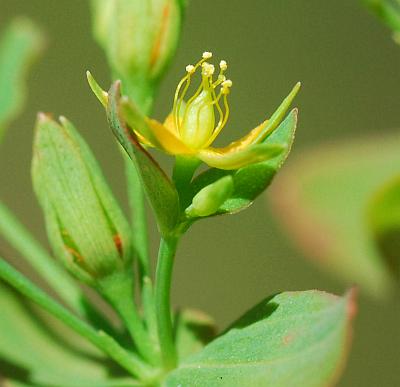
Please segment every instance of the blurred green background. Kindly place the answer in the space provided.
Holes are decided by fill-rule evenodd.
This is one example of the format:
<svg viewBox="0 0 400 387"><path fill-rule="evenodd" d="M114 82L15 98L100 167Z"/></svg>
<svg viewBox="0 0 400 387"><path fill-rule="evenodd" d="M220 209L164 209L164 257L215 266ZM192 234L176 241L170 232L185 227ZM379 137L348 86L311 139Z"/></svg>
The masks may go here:
<svg viewBox="0 0 400 387"><path fill-rule="evenodd" d="M301 155L308 148L327 141L341 141L368 133L380 133L400 126L400 48L391 41L389 32L355 0L251 0L191 0L180 47L157 100L155 115L161 119L170 109L173 92L186 64L195 62L204 50L212 50L217 59L226 59L230 65L229 74L234 83L231 99L232 116L221 140L231 140L248 131L272 112L296 81L301 80L303 87L296 104L300 109L300 124L293 152ZM116 194L125 202L122 166L118 150L108 129L103 111L91 93L85 81L85 70L89 68L104 86L109 84L108 70L102 53L91 38L88 2L75 0L0 0L0 26L15 15L23 14L33 18L42 26L48 35L47 49L42 59L35 67L29 83L29 104L23 115L10 128L0 151L0 196L36 234L45 242L43 220L31 188L30 173L32 130L36 112L40 110L66 116L77 125L98 157ZM265 296L282 290L300 290L316 288L342 294L348 286L312 265L294 248L271 216L265 194L251 208L237 215L216 218L198 223L184 239L178 254L174 276L173 300L176 305L200 308L211 314L222 327ZM400 313L399 292L389 299L377 302L360 293L358 316L355 323L354 344L340 386L376 386L392 387L400 385ZM14 252L1 240L0 249L8 257ZM156 251L157 241L153 232L152 247Z"/></svg>

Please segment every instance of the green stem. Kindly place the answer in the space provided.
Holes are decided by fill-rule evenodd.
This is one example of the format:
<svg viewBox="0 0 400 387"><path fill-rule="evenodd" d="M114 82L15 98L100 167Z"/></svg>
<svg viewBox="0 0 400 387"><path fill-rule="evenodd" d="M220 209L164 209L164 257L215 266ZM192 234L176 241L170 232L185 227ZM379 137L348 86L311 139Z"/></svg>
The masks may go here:
<svg viewBox="0 0 400 387"><path fill-rule="evenodd" d="M157 328L156 312L152 281L150 277L144 277L143 282L142 298L143 308L143 312L150 338L153 344L159 353L160 349L159 346Z"/></svg>
<svg viewBox="0 0 400 387"><path fill-rule="evenodd" d="M23 255L32 266L41 276L54 290L67 305L82 316L86 315L86 309L84 305L82 291L72 280L68 275L55 261L41 245L18 220L6 206L0 202L0 232L4 237L17 251Z"/></svg>
<svg viewBox="0 0 400 387"><path fill-rule="evenodd" d="M104 352L131 374L143 380L147 380L153 377L153 371L139 358L134 354L127 351L123 348L110 336L102 331L98 331L77 317L48 295L42 290L21 274L0 257L0 278L12 286L26 297L37 304L57 318L76 332L87 339L98 348Z"/></svg>
<svg viewBox="0 0 400 387"><path fill-rule="evenodd" d="M119 272L100 281L99 282L98 289L103 296L107 299L123 320L129 332L140 355L149 363L154 365L158 363L158 355L156 349L154 348L137 310L133 297L134 281L134 277L131 270L127 270L124 272Z"/></svg>
<svg viewBox="0 0 400 387"><path fill-rule="evenodd" d="M173 266L177 245L177 237L165 237L161 239L160 245L156 272L155 295L155 299L157 315L157 322L158 334L160 345L163 363L166 370L173 369L177 363L177 355L174 342L172 321L171 316L171 311L170 294Z"/></svg>

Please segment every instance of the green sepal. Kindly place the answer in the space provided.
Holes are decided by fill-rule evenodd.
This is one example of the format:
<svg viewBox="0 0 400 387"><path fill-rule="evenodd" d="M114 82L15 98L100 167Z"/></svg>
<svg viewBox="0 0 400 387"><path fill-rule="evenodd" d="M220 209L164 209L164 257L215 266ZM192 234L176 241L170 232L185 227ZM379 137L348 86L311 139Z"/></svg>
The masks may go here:
<svg viewBox="0 0 400 387"><path fill-rule="evenodd" d="M49 239L57 255L71 272L82 280L92 285L99 279L122 270L131 262L133 255L129 225L106 183L99 167L89 148L70 122L63 118L60 125L45 115L40 113L38 120L35 136L32 174L35 191L44 212Z"/></svg>
<svg viewBox="0 0 400 387"><path fill-rule="evenodd" d="M163 387L189 386L194 387L213 387L272 386L276 387L299 386L325 386L334 384L342 369L343 361L347 353L351 334L351 320L355 311L354 291L343 297L339 297L319 291L282 293L268 298L249 311L220 336L209 344L200 352L183 361L178 368L167 375Z"/></svg>
<svg viewBox="0 0 400 387"><path fill-rule="evenodd" d="M6 127L15 116L19 113L24 103L26 91L25 82L27 71L44 46L44 39L41 32L29 19L23 18L17 18L10 23L6 28L1 37L0 44L0 139Z"/></svg>
<svg viewBox="0 0 400 387"><path fill-rule="evenodd" d="M400 281L400 177L398 176L384 184L374 195L369 205L368 211L370 228L372 231L373 236L379 247L383 257L386 261L388 266Z"/></svg>
<svg viewBox="0 0 400 387"><path fill-rule="evenodd" d="M160 232L165 235L173 231L177 223L179 215L179 201L176 189L165 173L158 164L139 142L132 129L128 128L125 123L121 118L119 109L120 93L120 82L115 82L112 86L109 92L109 101L107 111L108 121L113 132L117 139L134 163L140 174L147 196L156 216L157 221Z"/></svg>
<svg viewBox="0 0 400 387"><path fill-rule="evenodd" d="M193 196L206 186L211 184L224 176L232 176L234 185L234 190L232 194L218 209L217 214L234 213L242 210L246 208L268 187L272 180L287 158L294 140L294 137L297 124L297 109L293 109L285 119L261 144L276 144L282 146L283 151L273 159L263 162L252 164L246 167L233 171L225 171L217 169L210 169L204 172L194 179L192 183L192 188Z"/></svg>
<svg viewBox="0 0 400 387"><path fill-rule="evenodd" d="M222 204L229 198L233 191L234 187L232 176L228 175L203 188L193 197L192 204L185 210L185 214L190 218L210 216L211 215L218 211Z"/></svg>
<svg viewBox="0 0 400 387"><path fill-rule="evenodd" d="M95 95L96 97L103 106L105 108L107 108L108 100L108 93L101 88L101 87L93 76L90 71L87 71L86 74L88 83L92 91Z"/></svg>
<svg viewBox="0 0 400 387"><path fill-rule="evenodd" d="M301 87L301 83L299 81L293 88L286 98L282 102L280 105L272 115L270 119L266 122L262 130L259 135L254 141L256 143L260 142L264 142L276 129L280 125L291 105L294 99L298 93Z"/></svg>

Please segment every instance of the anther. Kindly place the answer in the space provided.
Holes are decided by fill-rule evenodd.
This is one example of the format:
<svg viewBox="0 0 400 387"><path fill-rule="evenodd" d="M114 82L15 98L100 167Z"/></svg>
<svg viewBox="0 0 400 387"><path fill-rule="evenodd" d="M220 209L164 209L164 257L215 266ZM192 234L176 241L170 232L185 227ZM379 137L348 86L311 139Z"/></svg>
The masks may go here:
<svg viewBox="0 0 400 387"><path fill-rule="evenodd" d="M215 71L215 69L214 65L210 64L206 62L205 61L202 65L202 75L206 77L209 77L213 75Z"/></svg>
<svg viewBox="0 0 400 387"><path fill-rule="evenodd" d="M187 65L186 68L186 72L190 74L194 73L195 69L196 68L192 65Z"/></svg>
<svg viewBox="0 0 400 387"><path fill-rule="evenodd" d="M221 70L225 71L226 69L227 71L227 62L225 60L221 60L219 65Z"/></svg>
<svg viewBox="0 0 400 387"><path fill-rule="evenodd" d="M233 84L231 80L228 79L223 82L222 81L221 88L221 93L224 94L229 94L231 88Z"/></svg>
<svg viewBox="0 0 400 387"><path fill-rule="evenodd" d="M204 52L202 56L204 60L205 59L210 59L212 57L212 53L210 52L206 52L208 51Z"/></svg>

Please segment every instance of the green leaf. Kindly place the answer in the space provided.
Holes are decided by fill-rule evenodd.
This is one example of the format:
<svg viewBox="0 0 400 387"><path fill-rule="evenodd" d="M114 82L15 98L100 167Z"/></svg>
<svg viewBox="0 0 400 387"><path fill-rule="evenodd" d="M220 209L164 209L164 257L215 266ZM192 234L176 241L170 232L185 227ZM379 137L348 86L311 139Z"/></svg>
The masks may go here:
<svg viewBox="0 0 400 387"><path fill-rule="evenodd" d="M364 2L371 11L384 23L395 32L400 32L400 3L395 0L364 0Z"/></svg>
<svg viewBox="0 0 400 387"><path fill-rule="evenodd" d="M86 312L83 300L84 299L82 291L69 275L40 244L19 221L11 211L0 201L0 232L16 250L18 250L32 266L42 277L51 286L67 305L83 316Z"/></svg>
<svg viewBox="0 0 400 387"><path fill-rule="evenodd" d="M79 318L50 296L0 257L0 278L28 299L38 305L53 316L94 345L106 354L118 364L132 375L138 376L141 379L146 379L154 377L152 370L134 353L126 350L111 336L104 331L98 330ZM24 346L15 347L18 351Z"/></svg>
<svg viewBox="0 0 400 387"><path fill-rule="evenodd" d="M266 299L239 319L231 328L209 344L200 352L190 357L181 364L179 368L168 375L164 387L192 386L206 387L222 386L231 387L254 386L270 386L277 387L300 386L314 387L331 385L342 369L343 362L348 348L351 329L350 324L355 308L353 291L343 298L317 291L307 291L303 292L287 292Z"/></svg>
<svg viewBox="0 0 400 387"><path fill-rule="evenodd" d="M348 141L334 145L322 147L313 151L305 151L290 164L276 180L272 190L272 208L282 221L291 235L309 258L315 258L319 264L342 277L349 283L357 283L374 296L382 296L390 290L394 283L393 279L376 243L372 237L368 222L367 208L373 194L387 181L399 173L400 157L400 136L396 134L355 141Z"/></svg>
<svg viewBox="0 0 400 387"><path fill-rule="evenodd" d="M121 119L119 112L120 82L114 83L109 92L109 102L107 111L109 123L116 137L134 163L140 174L147 195L151 205L155 213L160 231L164 236L173 230L177 223L179 212L179 201L177 192L174 186L167 176L157 163L145 149L141 146L133 132L126 125Z"/></svg>
<svg viewBox="0 0 400 387"><path fill-rule="evenodd" d="M288 156L293 142L297 123L297 111L295 108L285 119L263 142L265 144L275 144L280 145L286 150L271 160L254 164L236 171L224 171L216 169L210 169L203 173L193 180L192 187L194 195L199 192L202 188L216 181L224 176L231 175L233 179L234 187L234 191L230 198L223 203L218 212L220 214L238 212L248 207L270 184L274 176L281 167Z"/></svg>
<svg viewBox="0 0 400 387"><path fill-rule="evenodd" d="M188 356L198 352L216 336L216 328L214 320L203 312L197 310L187 309L177 313L175 321L175 340L177 348L179 364L184 361Z"/></svg>
<svg viewBox="0 0 400 387"><path fill-rule="evenodd" d="M68 382L72 386L85 386L103 385L109 377L110 370L104 361L104 357L90 348L90 352L97 353L94 357L86 357L87 352L74 345L76 338L72 332L67 330L61 331L62 337L55 327L54 321L48 319L48 316L41 313L34 306L23 299L1 281L0 283L0 308L2 315L0 322L0 363L3 359L8 366L4 369L0 364L0 371L5 377L14 377L26 382L34 382L40 385L66 386ZM73 374L73 382L69 380Z"/></svg>
<svg viewBox="0 0 400 387"><path fill-rule="evenodd" d="M18 18L11 22L1 36L0 45L0 139L6 127L10 122L21 111L25 98L25 80L29 66L38 55L43 46L43 37L41 33L33 23L27 19L23 18Z"/></svg>
<svg viewBox="0 0 400 387"><path fill-rule="evenodd" d="M375 239L388 266L400 281L400 177L396 175L396 179L392 179L383 186L379 190L374 196L369 206L369 223Z"/></svg>

